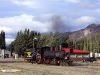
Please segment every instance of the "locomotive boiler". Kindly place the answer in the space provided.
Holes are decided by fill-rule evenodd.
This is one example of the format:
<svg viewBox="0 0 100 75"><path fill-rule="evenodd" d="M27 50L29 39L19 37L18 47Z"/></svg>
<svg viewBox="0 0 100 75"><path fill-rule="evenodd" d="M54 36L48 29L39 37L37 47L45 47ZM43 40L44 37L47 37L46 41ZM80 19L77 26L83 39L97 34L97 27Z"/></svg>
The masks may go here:
<svg viewBox="0 0 100 75"><path fill-rule="evenodd" d="M62 50L60 51L45 51L44 54L45 63L48 64L52 64L59 65L63 62L62 61L66 60L67 62L68 58L68 57L66 53Z"/></svg>
<svg viewBox="0 0 100 75"><path fill-rule="evenodd" d="M50 59L55 58L64 59L66 54L63 50L59 51L45 51L44 54L44 58L52 58Z"/></svg>

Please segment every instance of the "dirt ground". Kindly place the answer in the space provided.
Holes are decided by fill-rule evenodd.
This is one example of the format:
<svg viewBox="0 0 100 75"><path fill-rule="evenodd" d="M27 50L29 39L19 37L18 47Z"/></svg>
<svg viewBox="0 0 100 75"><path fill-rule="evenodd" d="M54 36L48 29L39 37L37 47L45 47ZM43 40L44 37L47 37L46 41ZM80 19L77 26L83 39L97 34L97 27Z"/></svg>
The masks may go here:
<svg viewBox="0 0 100 75"><path fill-rule="evenodd" d="M0 75L100 75L100 60L96 60L98 61L94 63L86 62L88 63L84 62L84 63L81 61L77 62L73 62L73 66L59 66L51 65L37 64L36 63L32 64L25 61L23 61L25 60L21 58L19 59L8 58L4 59L0 59ZM14 71L15 69L18 70L20 71L15 72L11 72L12 68ZM9 72L2 72L2 70L5 70Z"/></svg>

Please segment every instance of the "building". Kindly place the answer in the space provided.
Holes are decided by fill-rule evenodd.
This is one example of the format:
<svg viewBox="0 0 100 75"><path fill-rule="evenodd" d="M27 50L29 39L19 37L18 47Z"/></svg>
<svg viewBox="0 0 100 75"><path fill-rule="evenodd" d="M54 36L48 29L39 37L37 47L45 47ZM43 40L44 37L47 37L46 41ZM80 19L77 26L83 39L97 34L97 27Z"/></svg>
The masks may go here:
<svg viewBox="0 0 100 75"><path fill-rule="evenodd" d="M74 50L71 52L71 54L70 52L71 50L71 48L63 48L63 49L65 52L70 54L70 57L72 60L77 60L75 61L79 60L83 60L83 58L88 57L90 57L90 52L85 50L72 49Z"/></svg>

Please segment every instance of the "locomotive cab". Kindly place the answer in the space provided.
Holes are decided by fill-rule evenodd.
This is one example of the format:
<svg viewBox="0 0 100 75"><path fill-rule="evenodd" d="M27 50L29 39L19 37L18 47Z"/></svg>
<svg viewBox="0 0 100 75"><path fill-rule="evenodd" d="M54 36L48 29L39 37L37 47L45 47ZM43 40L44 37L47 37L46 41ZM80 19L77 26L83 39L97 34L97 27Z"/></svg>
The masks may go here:
<svg viewBox="0 0 100 75"><path fill-rule="evenodd" d="M38 48L36 53L37 53L36 55L36 61L37 61L37 63L43 63L44 60L44 57L43 57L44 56L44 53L45 51L50 51L50 47L46 46L38 49ZM38 53L37 53L38 52Z"/></svg>

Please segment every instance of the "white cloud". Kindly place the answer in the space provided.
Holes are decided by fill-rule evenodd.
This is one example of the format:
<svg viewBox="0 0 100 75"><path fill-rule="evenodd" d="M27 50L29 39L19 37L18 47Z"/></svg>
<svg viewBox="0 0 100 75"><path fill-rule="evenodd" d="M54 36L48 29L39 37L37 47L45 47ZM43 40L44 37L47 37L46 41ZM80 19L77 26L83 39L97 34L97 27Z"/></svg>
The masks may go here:
<svg viewBox="0 0 100 75"><path fill-rule="evenodd" d="M9 27L5 27L4 25L4 27L0 26L0 31L2 31L2 30L8 33L14 32L13 31L13 29Z"/></svg>
<svg viewBox="0 0 100 75"><path fill-rule="evenodd" d="M99 24L100 22L100 20L97 18L89 16L82 16L80 17L72 20L74 21L71 23L73 31L74 30L75 31L85 28L89 25L95 23L95 24Z"/></svg>
<svg viewBox="0 0 100 75"><path fill-rule="evenodd" d="M47 25L50 23L37 21L34 20L34 16L30 15L22 14L24 15L16 16L12 17L0 18L0 28L1 26L0 30L5 30L7 34L8 33L14 33L15 31L15 33L19 31L20 30L24 30L25 28L29 28L29 29L38 31L43 32L49 31L47 29Z"/></svg>
<svg viewBox="0 0 100 75"><path fill-rule="evenodd" d="M98 19L94 17L87 16L83 16L81 17L76 19L75 22L76 24L81 25L86 25L87 24L88 25L92 23L98 23Z"/></svg>
<svg viewBox="0 0 100 75"><path fill-rule="evenodd" d="M48 22L42 22L38 20L39 21L35 20L34 21L34 16L30 15L22 14L24 15L10 17L0 18L0 32L1 30L5 31L6 34L15 34L19 31L21 30L25 30L25 28L36 31L43 33L44 32L48 32L48 30L49 32L48 27L50 27L50 23ZM12 40L9 39L5 40L8 42L13 40L11 39Z"/></svg>
<svg viewBox="0 0 100 75"><path fill-rule="evenodd" d="M10 44L13 40L14 42L14 38L6 38L6 40L5 38L6 44Z"/></svg>
<svg viewBox="0 0 100 75"><path fill-rule="evenodd" d="M27 0L13 0L12 2L18 6L26 6L32 8L40 8L41 6L39 5L41 5L38 1L30 0L25 1Z"/></svg>
<svg viewBox="0 0 100 75"><path fill-rule="evenodd" d="M50 14L45 14L37 16L34 17L33 20L43 22L49 22L51 18L54 14L48 13Z"/></svg>
<svg viewBox="0 0 100 75"><path fill-rule="evenodd" d="M82 9L99 9L100 7L100 3L96 2L97 1L87 0L83 0L85 1L81 1L75 4L74 3L74 7Z"/></svg>

